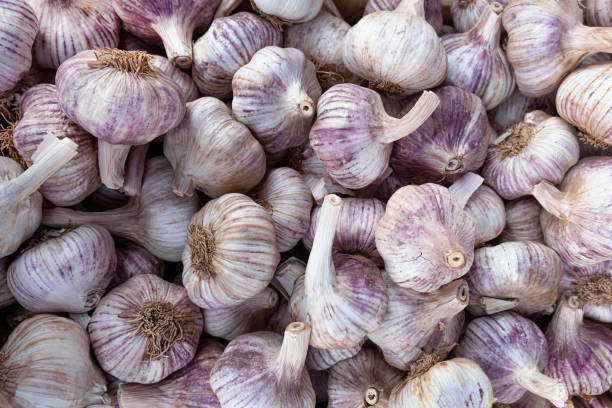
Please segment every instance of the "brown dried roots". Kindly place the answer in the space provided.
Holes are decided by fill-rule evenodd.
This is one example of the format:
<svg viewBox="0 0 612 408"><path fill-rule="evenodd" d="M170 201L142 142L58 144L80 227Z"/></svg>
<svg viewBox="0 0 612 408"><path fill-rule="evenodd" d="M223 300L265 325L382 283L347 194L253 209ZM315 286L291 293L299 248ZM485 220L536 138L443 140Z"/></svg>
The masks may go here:
<svg viewBox="0 0 612 408"><path fill-rule="evenodd" d="M188 231L189 237L188 242L191 252L191 262L193 267L198 271L201 278L208 279L214 275L213 259L216 247L214 233L207 228L201 225L190 225Z"/></svg>
<svg viewBox="0 0 612 408"><path fill-rule="evenodd" d="M283 26L284 22L277 17L272 15L269 15L260 10L257 6L253 0L250 0L250 4L253 9L256 13L260 15L270 22L271 24L277 28L282 32L283 32Z"/></svg>
<svg viewBox="0 0 612 408"><path fill-rule="evenodd" d="M597 275L593 276L582 277L579 282L577 294L580 299L587 302L591 302L599 306L604 305L612 305L612 276L604 275Z"/></svg>
<svg viewBox="0 0 612 408"><path fill-rule="evenodd" d="M368 81L368 87L373 90L385 92L389 94L400 94L404 91L401 87L388 81L375 81Z"/></svg>
<svg viewBox="0 0 612 408"><path fill-rule="evenodd" d="M293 147L288 149L288 156L287 160L289 166L301 174L303 171L303 166L302 149L299 145L298 147Z"/></svg>
<svg viewBox="0 0 612 408"><path fill-rule="evenodd" d="M513 157L523 152L530 142L535 133L534 126L525 122L521 122L515 125L510 129L511 134L498 144L497 147L503 158Z"/></svg>
<svg viewBox="0 0 612 408"><path fill-rule="evenodd" d="M608 149L612 147L612 145L605 142L605 141L595 138L587 133L587 132L580 130L579 130L577 134L578 138L583 142L587 144L589 144L599 149L604 150Z"/></svg>
<svg viewBox="0 0 612 408"><path fill-rule="evenodd" d="M407 376L403 381L394 387L392 391L390 396L390 400L394 400L397 394L408 382L417 377L425 373L432 367L440 361L442 360L441 356L436 352L428 354L426 353L421 355L417 360L410 364Z"/></svg>
<svg viewBox="0 0 612 408"><path fill-rule="evenodd" d="M154 71L151 62L151 55L143 51L128 51L109 48L99 49L93 52L97 60L88 62L89 68L99 68L110 67L136 75L146 75L150 74Z"/></svg>
<svg viewBox="0 0 612 408"><path fill-rule="evenodd" d="M19 117L13 122L3 116L1 117L9 124L4 127L0 127L0 156L8 157L16 161L20 164L23 169L27 169L27 165L25 161L20 155L13 142L13 135L14 129L18 121Z"/></svg>

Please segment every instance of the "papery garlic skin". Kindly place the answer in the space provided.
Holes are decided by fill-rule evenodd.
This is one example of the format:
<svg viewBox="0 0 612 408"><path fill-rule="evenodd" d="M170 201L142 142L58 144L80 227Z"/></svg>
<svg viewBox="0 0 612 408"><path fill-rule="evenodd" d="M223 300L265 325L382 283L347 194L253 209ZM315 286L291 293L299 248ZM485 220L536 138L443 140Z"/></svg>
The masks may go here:
<svg viewBox="0 0 612 408"><path fill-rule="evenodd" d="M9 258L0 258L0 307L3 308L12 304L16 301L10 290L8 286L7 279L7 272L9 265Z"/></svg>
<svg viewBox="0 0 612 408"><path fill-rule="evenodd" d="M58 2L51 0L25 0L34 10L39 22L40 29L33 46L33 55L38 66L51 69L57 69L62 62L82 51L106 47L113 48L118 46L121 27L120 21L114 11L110 1L93 2L85 0L73 0Z"/></svg>
<svg viewBox="0 0 612 408"><path fill-rule="evenodd" d="M185 73L180 69L174 65L165 57L157 55L151 55L151 65L158 70L164 73L177 84L183 93L186 102L190 102L195 100L199 97L199 93L195 83L191 76Z"/></svg>
<svg viewBox="0 0 612 408"><path fill-rule="evenodd" d="M2 0L0 6L0 92L8 91L14 87L26 74L29 70L32 63L32 47L39 29L39 24L33 9L29 4L22 0Z"/></svg>
<svg viewBox="0 0 612 408"><path fill-rule="evenodd" d="M612 280L612 261L608 261L585 267L575 267L564 264L564 270L559 289L560 294L570 290L582 302L582 306L584 317L607 323L612 323L612 299L608 290L606 289Z"/></svg>
<svg viewBox="0 0 612 408"><path fill-rule="evenodd" d="M598 396L594 396L589 400L584 399L580 397L575 397L572 401L574 405L574 408L607 408L612 406L612 398L607 394L603 394Z"/></svg>
<svg viewBox="0 0 612 408"><path fill-rule="evenodd" d="M309 370L316 370L320 371L327 370L334 366L340 362L353 357L359 353L362 348L362 344L355 345L357 346L344 349L321 349L311 346L309 348L306 360L306 364Z"/></svg>
<svg viewBox="0 0 612 408"><path fill-rule="evenodd" d="M232 103L232 111L235 118L248 126L267 152L274 153L292 147L302 145L307 139L310 127L314 121L317 102L321 94L321 88L317 80L314 64L308 60L301 51L293 48L281 48L274 46L268 46L256 52L248 63L236 71L232 79L233 98Z"/></svg>
<svg viewBox="0 0 612 408"><path fill-rule="evenodd" d="M239 68L247 64L257 51L268 46L282 46L283 40L280 30L264 18L248 12L240 12L230 16L215 19L205 34L196 41L193 47L194 58L192 74L195 82L202 94L222 99L230 98L232 94L232 77Z"/></svg>
<svg viewBox="0 0 612 408"><path fill-rule="evenodd" d="M289 2L276 0L253 0L252 4L256 7L257 11L267 16L278 19L282 22L297 23L308 21L314 18L321 9L324 2L324 0L302 0Z"/></svg>
<svg viewBox="0 0 612 408"><path fill-rule="evenodd" d="M143 247L127 239L119 238L115 237L115 244L117 259L117 266L109 287L111 288L115 287L131 278L133 276L141 274L152 274L163 278L164 271L164 262L160 260Z"/></svg>
<svg viewBox="0 0 612 408"><path fill-rule="evenodd" d="M429 24L433 27L440 36L443 23L442 8L442 1L436 0L424 0L424 17ZM368 0L364 12L365 15L378 11L390 11L395 10L402 0Z"/></svg>
<svg viewBox="0 0 612 408"><path fill-rule="evenodd" d="M506 217L506 226L500 237L501 242L514 241L528 241L543 242L543 235L539 220L542 208L537 201L533 197L529 196L507 202L505 207Z"/></svg>
<svg viewBox="0 0 612 408"><path fill-rule="evenodd" d="M467 32L476 25L481 17L488 7L492 6L495 12L501 14L504 7L508 5L508 0L503 0L499 1L495 0L452 0L450 7L450 12L453 24L453 25L457 30L457 32Z"/></svg>
<svg viewBox="0 0 612 408"><path fill-rule="evenodd" d="M542 110L549 114L554 114L554 106L548 95L537 98L530 98L522 94L519 90L515 88L514 92L495 108L487 111L489 122L494 130L500 135L513 125L521 121L526 113L536 110Z"/></svg>
<svg viewBox="0 0 612 408"><path fill-rule="evenodd" d="M612 5L608 2L604 0L586 0L584 4L586 21L588 25L592 26L599 27L603 26L612 27Z"/></svg>
<svg viewBox="0 0 612 408"><path fill-rule="evenodd" d="M468 200L464 210L474 218L475 232L475 245L479 246L495 238L501 234L506 224L506 212L503 201L494 190L487 186L481 185Z"/></svg>

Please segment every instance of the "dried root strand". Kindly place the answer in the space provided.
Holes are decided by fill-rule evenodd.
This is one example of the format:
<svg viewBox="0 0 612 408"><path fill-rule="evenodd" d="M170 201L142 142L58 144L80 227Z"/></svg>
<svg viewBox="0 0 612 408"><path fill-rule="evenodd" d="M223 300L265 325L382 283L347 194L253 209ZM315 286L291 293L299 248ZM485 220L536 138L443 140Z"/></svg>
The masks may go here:
<svg viewBox="0 0 612 408"><path fill-rule="evenodd" d="M95 61L90 61L87 65L91 68L101 68L110 67L129 73L136 75L150 75L154 70L151 64L151 55L143 51L128 51L110 48L104 48L94 51L96 59Z"/></svg>
<svg viewBox="0 0 612 408"><path fill-rule="evenodd" d="M432 367L440 361L442 360L442 356L435 352L430 354L426 353L422 354L417 360L410 364L407 376L403 381L394 387L391 393L390 398L390 402L396 398L397 394L408 382L417 377L425 373Z"/></svg>
<svg viewBox="0 0 612 408"><path fill-rule="evenodd" d="M600 139L595 138L586 132L582 130L579 130L577 134L578 138L583 142L587 144L591 145L599 149L604 150L611 148L612 148L612 145L607 143L604 141Z"/></svg>
<svg viewBox="0 0 612 408"><path fill-rule="evenodd" d="M271 24L282 32L284 31L283 26L284 22L277 17L272 15L267 14L260 10L255 3L254 0L250 0L250 4L252 8L255 12L263 17L271 23Z"/></svg>
<svg viewBox="0 0 612 408"><path fill-rule="evenodd" d="M393 95L400 94L404 91L401 87L388 81L375 81L368 81L368 88L378 91L385 92Z"/></svg>
<svg viewBox="0 0 612 408"><path fill-rule="evenodd" d="M524 122L517 123L509 130L510 134L503 140L496 145L503 158L513 157L519 154L525 150L529 144L535 133L535 127L531 124Z"/></svg>
<svg viewBox="0 0 612 408"><path fill-rule="evenodd" d="M287 157L288 166L292 168L302 175L303 171L303 166L302 149L299 145L298 147L293 147L288 149L288 159Z"/></svg>
<svg viewBox="0 0 612 408"><path fill-rule="evenodd" d="M266 199L261 192L256 192L250 195L250 196L253 201L265 209L270 215L273 211L273 207L272 206Z"/></svg>
<svg viewBox="0 0 612 408"><path fill-rule="evenodd" d="M20 108L21 96L25 91L41 82L41 73L33 68L10 90L2 92L0 92L0 116L5 122L10 123L18 121L21 115Z"/></svg>
<svg viewBox="0 0 612 408"><path fill-rule="evenodd" d="M11 121L3 115L1 115L3 120L8 124L5 126L0 126L0 155L11 158L19 163L24 170L28 167L24 159L20 155L13 142L13 134L16 124L20 118L18 115L15 121Z"/></svg>
<svg viewBox="0 0 612 408"><path fill-rule="evenodd" d="M579 279L577 294L582 301L593 303L598 306L607 305L612 305L612 276L602 274L602 275L587 276Z"/></svg>
<svg viewBox="0 0 612 408"><path fill-rule="evenodd" d="M208 279L214 275L213 259L216 247L214 235L213 231L201 225L190 225L188 231L189 238L188 242L191 252L191 261L193 266L199 273L201 278Z"/></svg>

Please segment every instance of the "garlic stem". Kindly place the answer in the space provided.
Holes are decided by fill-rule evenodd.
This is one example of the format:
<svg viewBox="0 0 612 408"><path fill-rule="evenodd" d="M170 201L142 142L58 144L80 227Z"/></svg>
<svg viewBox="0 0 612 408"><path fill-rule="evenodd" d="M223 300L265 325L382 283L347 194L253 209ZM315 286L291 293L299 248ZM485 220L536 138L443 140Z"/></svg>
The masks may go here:
<svg viewBox="0 0 612 408"><path fill-rule="evenodd" d="M425 18L424 0L402 0L397 6L394 11L399 12L405 13L423 18Z"/></svg>
<svg viewBox="0 0 612 408"><path fill-rule="evenodd" d="M98 154L100 177L103 184L107 187L114 190L120 190L124 185L124 181L125 167L131 146L127 145L119 145L107 143L101 139L98 139Z"/></svg>
<svg viewBox="0 0 612 408"><path fill-rule="evenodd" d="M427 311L426 314L431 317L432 320L446 319L446 318L450 319L466 307L469 302L469 287L466 281L459 279L445 285L438 289L438 291L433 294L437 300L436 302L438 306L434 309ZM443 320L438 324L444 325ZM440 330L444 330L442 326Z"/></svg>
<svg viewBox="0 0 612 408"><path fill-rule="evenodd" d="M457 202L463 209L473 194L482 184L484 179L480 176L474 173L470 172L464 175L449 187L449 189L453 194Z"/></svg>
<svg viewBox="0 0 612 408"><path fill-rule="evenodd" d="M516 380L521 386L532 393L548 400L556 407L563 408L568 399L568 392L566 386L561 382L545 375L541 373L534 367L518 372Z"/></svg>
<svg viewBox="0 0 612 408"><path fill-rule="evenodd" d="M508 300L482 296L479 301L481 306L484 310L487 315L498 313L506 310L510 310L517 306L519 302L517 299L512 299Z"/></svg>
<svg viewBox="0 0 612 408"><path fill-rule="evenodd" d="M183 21L174 21L181 15L178 13L173 13L168 19L158 22L154 27L162 40L168 58L172 63L180 68L185 69L191 68L192 62L192 40L191 36L192 32L186 26Z"/></svg>
<svg viewBox="0 0 612 408"><path fill-rule="evenodd" d="M304 368L310 340L311 327L305 323L299 322L294 322L289 324L285 330L284 335L283 342L277 358L277 363L279 378L280 381L287 384L296 383L302 374Z"/></svg>
<svg viewBox="0 0 612 408"><path fill-rule="evenodd" d="M149 144L134 146L130 149L125 168L125 172L124 183L122 191L129 196L135 196L139 194L142 186L142 180L144 173L147 152L148 150Z"/></svg>
<svg viewBox="0 0 612 408"><path fill-rule="evenodd" d="M569 344L573 344L576 339L579 338L579 331L582 325L583 325L584 313L582 302L574 295L565 294L562 298L558 306L558 309L549 326L559 328L555 331L555 335L559 338L559 341L564 338L563 343Z"/></svg>
<svg viewBox="0 0 612 408"><path fill-rule="evenodd" d="M551 183L545 180L543 180L534 186L532 190L532 194L543 208L548 212L560 219L564 220L568 219L570 215L571 205L570 203L566 202L564 193L559 190Z"/></svg>
<svg viewBox="0 0 612 408"><path fill-rule="evenodd" d="M310 97L304 93L304 95L301 100L297 103L298 108L301 116L306 119L313 117L315 110L315 108L314 103Z"/></svg>
<svg viewBox="0 0 612 408"><path fill-rule="evenodd" d="M419 98L413 108L405 115L400 119L390 118L388 123L384 130L379 137L379 142L389 144L409 135L421 126L439 106L440 101L437 95L430 91L425 91Z"/></svg>
<svg viewBox="0 0 612 408"><path fill-rule="evenodd" d="M374 406L378 403L379 399L379 392L376 388L372 387L369 387L366 391L364 397L365 406Z"/></svg>
<svg viewBox="0 0 612 408"><path fill-rule="evenodd" d="M265 290L251 298L246 301L255 308L269 309L275 306L278 301L278 294L273 290Z"/></svg>
<svg viewBox="0 0 612 408"><path fill-rule="evenodd" d="M474 29L473 30L479 34L487 44L497 47L500 39L502 20L500 15L495 12L493 7L490 3L484 11Z"/></svg>
<svg viewBox="0 0 612 408"><path fill-rule="evenodd" d="M591 27L580 24L574 27L564 36L563 47L567 52L573 51L582 53L586 52L599 53L597 52L612 53L612 27Z"/></svg>

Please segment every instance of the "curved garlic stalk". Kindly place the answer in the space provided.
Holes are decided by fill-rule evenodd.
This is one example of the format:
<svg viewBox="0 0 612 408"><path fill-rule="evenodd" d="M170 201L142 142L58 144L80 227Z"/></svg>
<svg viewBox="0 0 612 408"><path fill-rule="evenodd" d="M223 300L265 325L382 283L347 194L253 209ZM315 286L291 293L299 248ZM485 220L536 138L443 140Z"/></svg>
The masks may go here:
<svg viewBox="0 0 612 408"><path fill-rule="evenodd" d="M316 399L305 363L311 327L298 321L288 325L284 333L284 337L272 332L261 332L246 334L231 341L213 368L210 383L223 408L279 407L295 408L302 407L314 408Z"/></svg>
<svg viewBox="0 0 612 408"><path fill-rule="evenodd" d="M9 262L8 258L0 258L0 308L4 308L12 304L16 301L9 288L7 281L7 271L9 266Z"/></svg>
<svg viewBox="0 0 612 408"><path fill-rule="evenodd" d="M543 242L543 235L539 220L542 208L537 201L532 196L520 198L506 203L505 211L506 213L506 226L500 237L501 242L516 241L528 241Z"/></svg>
<svg viewBox="0 0 612 408"><path fill-rule="evenodd" d="M387 170L394 142L413 133L429 118L439 105L440 101L437 95L429 91L424 92L412 108L400 119L393 118L385 112L380 95L373 90L352 84L340 84L332 87L321 96L317 108L318 113L317 118L310 132L310 142L319 159L332 178L346 188L359 189L366 187L375 181Z"/></svg>
<svg viewBox="0 0 612 408"><path fill-rule="evenodd" d="M541 373L546 366L548 349L545 336L534 322L511 312L504 312L489 316L475 319L469 323L462 339L459 344L454 350L455 355L472 360L482 368L490 379L497 402L509 404L516 402L528 391L547 399L556 407L563 408L568 399L568 392L566 387L563 383Z"/></svg>
<svg viewBox="0 0 612 408"><path fill-rule="evenodd" d="M438 0L424 0L424 18L436 31L440 36L442 35L441 30L442 30L443 22L442 8L443 6L442 1ZM365 15L378 11L390 11L395 10L402 0L368 0L364 12Z"/></svg>
<svg viewBox="0 0 612 408"><path fill-rule="evenodd" d="M317 15L323 6L324 0L304 0L288 2L281 0L251 0L252 7L258 12L267 18L276 25L280 26L284 23L299 23L311 20Z"/></svg>
<svg viewBox="0 0 612 408"><path fill-rule="evenodd" d="M475 228L475 246L480 246L489 241L495 238L501 234L506 224L506 212L503 201L494 190L487 186L481 185L470 198L465 207L465 211L473 217Z"/></svg>
<svg viewBox="0 0 612 408"><path fill-rule="evenodd" d="M608 204L612 199L612 191L601 187L612 183L612 156L584 158L569 171L558 189L547 181L540 182L533 189L532 193L544 209L540 217L545 243L557 252L565 263L576 266L586 266L612 259L612 223L608 221L612 218L612 209Z"/></svg>
<svg viewBox="0 0 612 408"><path fill-rule="evenodd" d="M499 15L508 4L508 0L452 0L450 8L450 12L453 24L457 31L461 33L466 32L476 26L481 17L490 6Z"/></svg>
<svg viewBox="0 0 612 408"><path fill-rule="evenodd" d="M185 73L179 68L174 65L165 57L158 55L151 55L151 65L159 71L165 74L178 85L183 93L186 102L190 102L195 100L199 97L199 93L195 83L191 76Z"/></svg>
<svg viewBox="0 0 612 408"><path fill-rule="evenodd" d="M584 8L586 20L587 24L591 26L603 26L612 27L612 5L608 2L604 0L586 0L584 4Z"/></svg>
<svg viewBox="0 0 612 408"><path fill-rule="evenodd" d="M162 157L155 157L146 162L141 193L131 198L125 206L112 210L97 212L74 211L69 209L59 208L45 211L43 224L53 227L62 227L80 225L89 223L103 226L113 234L133 241L143 246L155 256L165 261L176 262L180 261L182 252L186 242L186 233L191 217L200 208L198 196L181 198L172 193L171 189L173 173L171 168L166 159Z"/></svg>
<svg viewBox="0 0 612 408"><path fill-rule="evenodd" d="M163 278L164 272L164 262L158 259L147 250L141 246L127 239L119 238L115 238L115 244L117 259L117 266L109 287L113 288L123 283L135 275L144 274L152 274Z"/></svg>
<svg viewBox="0 0 612 408"><path fill-rule="evenodd" d="M385 286L379 270L374 263L362 257L344 255L339 253L332 255L332 247L337 224L340 217L343 200L335 195L327 195L323 204L305 275L296 281L290 301L291 315L296 318L309 320L312 327L311 346L323 349L346 349L360 345L367 333L379 326L383 319L388 300Z"/></svg>
<svg viewBox="0 0 612 408"><path fill-rule="evenodd" d="M489 121L493 129L499 134L503 133L509 128L522 120L526 113L536 110L541 110L549 114L554 114L554 104L549 95L536 98L530 98L523 95L516 87L512 94L503 101L496 107L487 112Z"/></svg>
<svg viewBox="0 0 612 408"><path fill-rule="evenodd" d="M584 312L585 317L608 323L612 323L612 261L607 261L587 267L578 268L565 265L563 277L562 277L559 290L560 292L571 291L583 304L582 308Z"/></svg>
<svg viewBox="0 0 612 408"><path fill-rule="evenodd" d="M232 110L235 118L248 126L267 152L274 153L292 147L302 145L307 139L309 130L314 120L317 102L321 94L321 88L317 80L315 67L300 50L292 48L281 48L274 46L268 46L256 52L248 63L236 71L232 80L233 97L232 102Z"/></svg>

